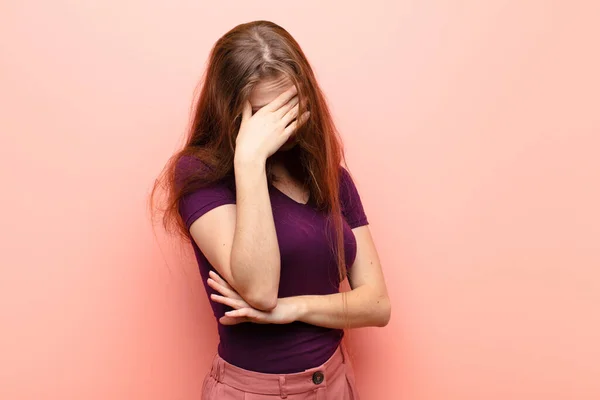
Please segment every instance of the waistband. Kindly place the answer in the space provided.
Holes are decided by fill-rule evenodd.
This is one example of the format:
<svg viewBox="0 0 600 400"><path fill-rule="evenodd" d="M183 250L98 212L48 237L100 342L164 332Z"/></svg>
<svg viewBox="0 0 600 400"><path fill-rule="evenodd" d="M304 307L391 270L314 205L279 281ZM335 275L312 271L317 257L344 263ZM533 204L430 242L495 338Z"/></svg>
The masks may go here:
<svg viewBox="0 0 600 400"><path fill-rule="evenodd" d="M287 395L305 393L315 389L326 388L328 381L333 381L341 374L345 373L344 366L348 359L348 354L344 346L340 345L332 356L323 365L300 372L289 374L270 374L251 371L240 368L225 361L217 354L214 358L210 375L219 382L245 392L257 394L276 395L286 399Z"/></svg>

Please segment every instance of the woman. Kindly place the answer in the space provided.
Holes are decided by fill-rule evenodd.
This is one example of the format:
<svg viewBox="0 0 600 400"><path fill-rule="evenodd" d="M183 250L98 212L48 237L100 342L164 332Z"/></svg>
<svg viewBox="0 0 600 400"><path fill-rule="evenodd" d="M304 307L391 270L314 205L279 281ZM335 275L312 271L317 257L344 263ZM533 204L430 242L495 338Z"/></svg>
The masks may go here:
<svg viewBox="0 0 600 400"><path fill-rule="evenodd" d="M342 167L343 152L328 108L310 66L298 44L282 27L267 21L257 21L237 26L218 40L212 51L186 145L169 162L160 181L167 190L169 200L164 219L167 228L173 224L191 241L218 326L220 343L210 374L205 378L202 399L357 399L352 369L341 342L344 328L387 325L390 315L390 304L377 253L359 195L347 170ZM339 293L340 283L347 275L352 291Z"/></svg>

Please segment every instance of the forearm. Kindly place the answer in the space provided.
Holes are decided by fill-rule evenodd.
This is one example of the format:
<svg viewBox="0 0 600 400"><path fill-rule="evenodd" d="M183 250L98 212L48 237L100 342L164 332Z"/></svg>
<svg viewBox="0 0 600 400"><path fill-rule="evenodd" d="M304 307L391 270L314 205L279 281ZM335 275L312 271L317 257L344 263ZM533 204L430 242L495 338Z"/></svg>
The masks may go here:
<svg viewBox="0 0 600 400"><path fill-rule="evenodd" d="M297 309L298 316L296 320L310 324L334 329L355 328L370 326L384 326L388 323L390 316L390 305L389 298L385 295L380 295L368 286L361 286L348 292L325 295L298 296L280 300L294 305ZM344 306L344 295L346 299Z"/></svg>
<svg viewBox="0 0 600 400"><path fill-rule="evenodd" d="M280 274L280 255L268 189L264 162L240 160L236 159L235 166L236 188L236 225L232 247L230 264L232 276L241 295L253 306L260 309L268 309L276 306Z"/></svg>

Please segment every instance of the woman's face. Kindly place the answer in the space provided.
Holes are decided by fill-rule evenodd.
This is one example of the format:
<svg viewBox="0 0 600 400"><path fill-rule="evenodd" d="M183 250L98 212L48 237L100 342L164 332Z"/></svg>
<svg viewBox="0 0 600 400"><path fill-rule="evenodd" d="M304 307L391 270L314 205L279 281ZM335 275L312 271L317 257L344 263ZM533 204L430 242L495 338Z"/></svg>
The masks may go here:
<svg viewBox="0 0 600 400"><path fill-rule="evenodd" d="M293 83L284 75L274 78L266 78L260 81L255 85L250 94L249 99L252 106L252 112L253 114L261 108L272 101L289 88ZM294 147L296 143L296 139L293 133L289 140L278 150L283 151L289 150Z"/></svg>

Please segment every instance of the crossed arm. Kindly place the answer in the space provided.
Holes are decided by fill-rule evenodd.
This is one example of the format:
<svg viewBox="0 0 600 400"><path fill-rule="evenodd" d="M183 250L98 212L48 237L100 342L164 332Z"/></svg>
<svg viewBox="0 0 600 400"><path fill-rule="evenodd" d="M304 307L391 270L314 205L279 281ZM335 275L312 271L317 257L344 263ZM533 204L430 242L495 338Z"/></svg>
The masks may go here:
<svg viewBox="0 0 600 400"><path fill-rule="evenodd" d="M258 281L253 288L233 279L232 268L237 268L229 263L232 241L228 242L226 238L234 236L234 231L236 212L236 205L226 205L214 209L198 219L190 228L192 236L218 273L211 272L208 284L220 294L211 296L211 300L234 308L219 320L221 324L230 325L245 322L283 324L298 321L330 328L353 328L369 326L385 326L390 319L391 307L377 251L368 225L353 229L357 244L357 255L349 274L350 291L328 295L316 295L298 296L276 299L271 308L259 307L266 302L256 301L257 295L253 296L254 304L243 293L264 293L269 290ZM256 271L257 274L265 274L269 269L263 271ZM265 295L272 299L273 291ZM274 287L275 296L278 287ZM234 222L228 226L227 221Z"/></svg>
<svg viewBox="0 0 600 400"><path fill-rule="evenodd" d="M353 229L358 247L356 260L350 271L349 279L352 290L348 292L325 295L296 296L278 299L276 307L268 312L255 309L248 304L228 283L212 271L207 283L221 295L212 294L211 300L230 306L234 309L221 318L220 323L229 325L243 322L266 323L289 323L295 321L300 321L311 324L331 328L355 328L369 326L385 326L390 318L391 308L378 256L368 226L364 226ZM344 304L344 296L346 296L346 308Z"/></svg>

